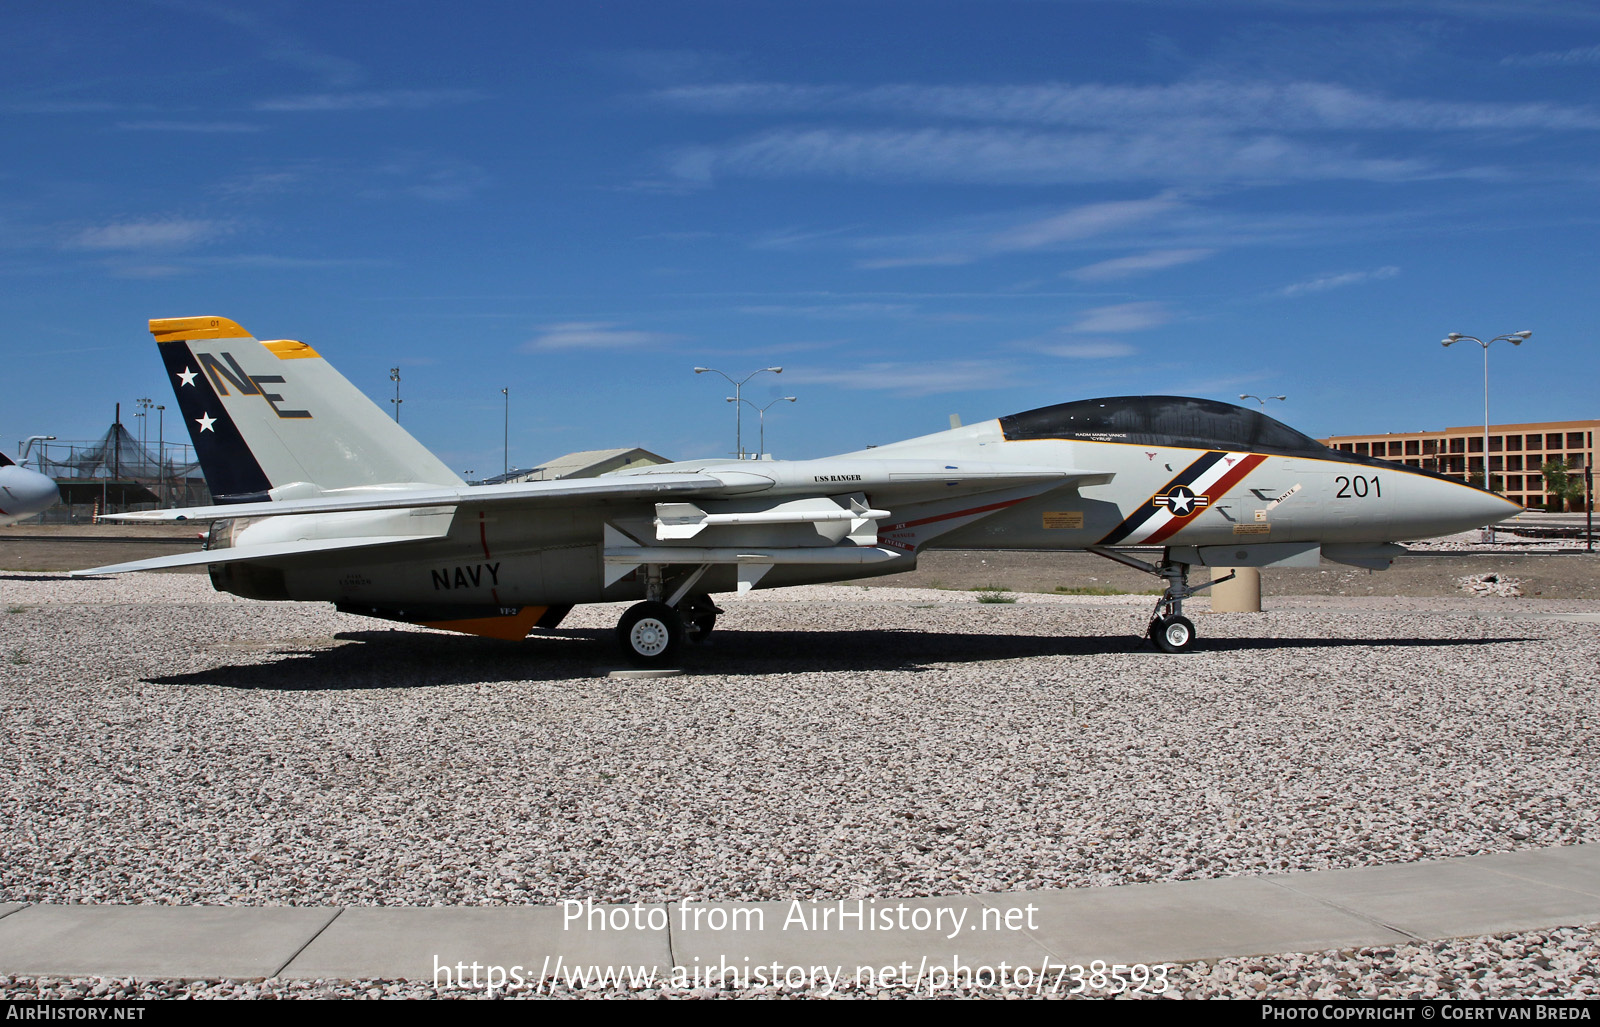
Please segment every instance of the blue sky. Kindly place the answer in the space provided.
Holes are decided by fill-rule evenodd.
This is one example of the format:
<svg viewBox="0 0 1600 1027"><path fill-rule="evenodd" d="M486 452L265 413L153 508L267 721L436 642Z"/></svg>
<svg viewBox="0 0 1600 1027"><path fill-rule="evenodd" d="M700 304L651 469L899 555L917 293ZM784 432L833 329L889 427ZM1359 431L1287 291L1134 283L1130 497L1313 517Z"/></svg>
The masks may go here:
<svg viewBox="0 0 1600 1027"><path fill-rule="evenodd" d="M510 462L525 466L571 450L638 444L679 459L732 452L735 421L727 384L694 365L743 374L776 363L743 393L770 410L769 450L796 459L852 449L1075 398L1123 394L1288 395L1268 412L1314 435L1475 424L1482 416L1482 351L1438 344L1451 330L1484 337L1531 328L1530 343L1491 349L1494 421L1596 418L1600 359L1592 342L1600 213L1600 5L1559 0L1124 0L499 3L10 0L0 18L0 106L7 156L0 168L0 310L8 335L0 446L32 434L96 437L119 400L131 427L136 396L171 400L146 319L205 314L232 317L261 338L302 338L388 409L390 366L402 368L403 423L456 469L500 471L505 387L510 390Z"/></svg>

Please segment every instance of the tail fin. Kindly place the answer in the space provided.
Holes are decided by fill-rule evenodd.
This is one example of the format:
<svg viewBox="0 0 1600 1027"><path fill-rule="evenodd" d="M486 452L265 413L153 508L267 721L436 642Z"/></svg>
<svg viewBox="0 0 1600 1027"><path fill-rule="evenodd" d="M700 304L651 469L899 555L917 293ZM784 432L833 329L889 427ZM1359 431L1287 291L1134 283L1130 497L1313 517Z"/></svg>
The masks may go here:
<svg viewBox="0 0 1600 1027"><path fill-rule="evenodd" d="M230 503L266 500L270 490L305 482L324 490L395 483L460 485L460 479L305 343L285 340L259 342L232 320L212 316L153 320L149 322L215 502Z"/></svg>

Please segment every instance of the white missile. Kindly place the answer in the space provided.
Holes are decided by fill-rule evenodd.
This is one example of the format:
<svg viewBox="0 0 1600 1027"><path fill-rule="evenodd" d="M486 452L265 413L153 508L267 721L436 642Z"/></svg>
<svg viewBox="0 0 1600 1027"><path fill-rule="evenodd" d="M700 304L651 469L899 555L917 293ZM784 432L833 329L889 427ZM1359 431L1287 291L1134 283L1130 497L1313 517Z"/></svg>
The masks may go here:
<svg viewBox="0 0 1600 1027"><path fill-rule="evenodd" d="M692 503L656 503L656 537L661 540L693 538L706 528L720 526L822 523L845 521L852 522L851 534L855 534L864 523L890 517L890 511L871 509L853 498L849 509L839 507L830 501L803 501L760 511L711 513Z"/></svg>

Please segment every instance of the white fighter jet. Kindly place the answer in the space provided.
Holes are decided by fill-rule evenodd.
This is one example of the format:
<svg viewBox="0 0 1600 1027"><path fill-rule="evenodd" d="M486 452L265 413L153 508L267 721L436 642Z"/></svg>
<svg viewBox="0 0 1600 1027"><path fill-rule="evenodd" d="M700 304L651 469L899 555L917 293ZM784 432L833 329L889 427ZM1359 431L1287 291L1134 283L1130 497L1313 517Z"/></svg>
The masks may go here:
<svg viewBox="0 0 1600 1027"><path fill-rule="evenodd" d="M1077 549L1097 553L1165 579L1149 626L1149 639L1168 653L1190 649L1196 632L1182 611L1191 566L1315 565L1319 558L1383 568L1404 549L1394 543L1467 530L1503 519L1521 508L1489 492L1435 474L1333 451L1257 411L1203 399L1149 396L1078 400L835 457L791 462L699 459L588 478L469 487L302 341L257 341L230 319L198 316L149 322L217 506L124 515L124 519L212 521L206 550L80 571L87 575L207 564L216 589L259 600L331 601L342 611L507 639L554 627L575 604L634 600L617 627L623 653L641 665L669 665L715 625L717 593L890 574L912 569L923 549Z"/></svg>
<svg viewBox="0 0 1600 1027"><path fill-rule="evenodd" d="M43 512L56 504L60 498L59 489L55 481L43 474L24 468L3 453L0 453L0 525L8 525Z"/></svg>

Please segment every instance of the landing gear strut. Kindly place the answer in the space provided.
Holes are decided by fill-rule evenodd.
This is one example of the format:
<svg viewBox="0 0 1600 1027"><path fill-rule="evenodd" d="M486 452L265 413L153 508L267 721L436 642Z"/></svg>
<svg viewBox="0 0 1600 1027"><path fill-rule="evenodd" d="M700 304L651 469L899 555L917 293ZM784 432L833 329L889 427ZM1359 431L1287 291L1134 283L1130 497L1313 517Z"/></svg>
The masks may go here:
<svg viewBox="0 0 1600 1027"><path fill-rule="evenodd" d="M1162 652L1179 653L1192 648L1196 635L1192 621L1182 615L1182 602L1194 594L1187 581L1188 565L1173 562L1164 558L1158 572L1167 580L1167 588L1156 604L1147 632L1149 638Z"/></svg>
<svg viewBox="0 0 1600 1027"><path fill-rule="evenodd" d="M1180 653L1191 649L1197 636L1193 622L1183 615L1182 606L1184 600L1207 588L1233 578L1234 573L1194 587L1187 583L1189 564L1170 560L1170 550L1163 550L1162 563L1156 565L1108 549L1090 547L1091 552L1123 564L1162 577L1168 585L1156 603L1145 635L1161 652Z"/></svg>

